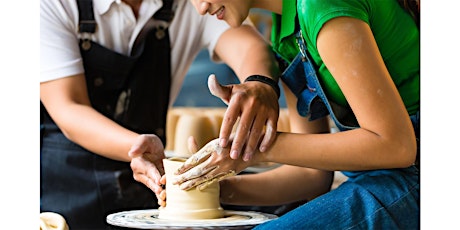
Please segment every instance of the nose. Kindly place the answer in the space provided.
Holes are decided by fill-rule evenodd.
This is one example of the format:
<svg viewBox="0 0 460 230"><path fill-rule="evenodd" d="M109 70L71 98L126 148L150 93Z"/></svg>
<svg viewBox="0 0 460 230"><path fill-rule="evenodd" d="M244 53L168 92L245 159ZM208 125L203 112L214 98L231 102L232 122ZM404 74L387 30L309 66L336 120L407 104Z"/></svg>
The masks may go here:
<svg viewBox="0 0 460 230"><path fill-rule="evenodd" d="M198 6L197 10L199 14L204 15L206 14L210 6L211 5L207 2L200 2L198 5Z"/></svg>

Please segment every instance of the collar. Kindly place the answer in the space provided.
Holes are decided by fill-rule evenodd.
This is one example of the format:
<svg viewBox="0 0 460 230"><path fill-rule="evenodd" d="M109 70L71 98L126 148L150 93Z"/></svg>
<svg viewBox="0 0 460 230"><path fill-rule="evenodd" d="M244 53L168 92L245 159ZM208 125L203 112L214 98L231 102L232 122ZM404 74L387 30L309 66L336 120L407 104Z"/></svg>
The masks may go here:
<svg viewBox="0 0 460 230"><path fill-rule="evenodd" d="M107 12L112 4L116 2L117 4L121 3L121 0L93 0L93 6L96 12L100 15L101 15Z"/></svg>
<svg viewBox="0 0 460 230"><path fill-rule="evenodd" d="M105 14L110 8L112 4L121 4L122 2L122 0L93 0L93 6L96 12L100 15ZM162 1L143 0L143 2L158 2L160 5Z"/></svg>

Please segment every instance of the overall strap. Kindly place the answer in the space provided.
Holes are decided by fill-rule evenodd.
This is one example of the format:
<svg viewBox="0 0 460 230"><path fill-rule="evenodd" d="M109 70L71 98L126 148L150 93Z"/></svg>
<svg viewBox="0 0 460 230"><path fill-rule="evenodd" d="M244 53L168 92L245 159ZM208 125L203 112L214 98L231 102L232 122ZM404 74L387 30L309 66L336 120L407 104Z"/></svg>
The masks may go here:
<svg viewBox="0 0 460 230"><path fill-rule="evenodd" d="M94 15L93 4L92 0L77 0L78 9L79 13L79 24L78 28L79 32L82 36L81 42L80 43L81 47L85 50L89 50L91 47L90 37L89 34L95 33L97 24L94 18Z"/></svg>
<svg viewBox="0 0 460 230"><path fill-rule="evenodd" d="M173 4L173 0L163 0L163 6L148 20L143 28L140 32L135 41L131 52L131 56L137 56L140 50L144 48L142 43L149 32L155 29L155 34L158 40L163 39L167 31L167 30L174 17L174 11L172 6Z"/></svg>
<svg viewBox="0 0 460 230"><path fill-rule="evenodd" d="M94 18L94 14L92 0L77 0L77 3L79 11L79 25L78 30L79 28L79 33L94 33L96 29L96 25L97 25Z"/></svg>
<svg viewBox="0 0 460 230"><path fill-rule="evenodd" d="M323 90L320 80L317 75L317 68L311 60L313 60L307 48L307 45L302 34L302 31L297 21L295 35L297 44L300 52L283 73L282 78L285 83L298 98L297 104L297 108L299 115L304 116L311 115L309 120L314 120L325 116L329 114L332 119L340 131L347 130L359 127L351 108L342 106L328 100L327 96Z"/></svg>
<svg viewBox="0 0 460 230"><path fill-rule="evenodd" d="M173 1L174 0L164 0L162 8L156 12L153 16L154 19L164 21L168 23L170 23L174 17L174 10L172 9Z"/></svg>

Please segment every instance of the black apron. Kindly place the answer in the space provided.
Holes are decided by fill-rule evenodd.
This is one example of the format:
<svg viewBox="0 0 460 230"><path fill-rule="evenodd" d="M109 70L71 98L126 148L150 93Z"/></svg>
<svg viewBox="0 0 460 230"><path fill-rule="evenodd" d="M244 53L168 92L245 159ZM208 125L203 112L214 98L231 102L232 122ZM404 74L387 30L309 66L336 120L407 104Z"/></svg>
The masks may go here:
<svg viewBox="0 0 460 230"><path fill-rule="evenodd" d="M111 160L88 151L67 139L52 120L41 103L41 152L40 173L41 179L40 212L51 211L63 215L71 229L106 229L110 228L106 222L107 215L118 211L151 208L158 208L155 194L144 185L135 181L129 163ZM168 106L171 80L169 33L167 26L174 16L171 10L172 0L166 0L163 7L154 15L155 19L166 21L165 27L148 30L153 20L149 21L136 40L131 56L119 54L89 40L80 39L80 49L83 60L89 96L93 107L98 111L122 126L139 133L155 133L166 144L165 124ZM91 0L77 0L79 8L80 33L93 33L96 28Z"/></svg>

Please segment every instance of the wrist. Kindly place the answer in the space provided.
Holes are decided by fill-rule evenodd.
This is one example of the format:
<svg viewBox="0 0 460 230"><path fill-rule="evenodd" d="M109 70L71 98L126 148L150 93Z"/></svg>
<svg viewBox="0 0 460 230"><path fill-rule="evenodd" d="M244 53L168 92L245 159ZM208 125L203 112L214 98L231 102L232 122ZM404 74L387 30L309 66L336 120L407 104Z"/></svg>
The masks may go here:
<svg viewBox="0 0 460 230"><path fill-rule="evenodd" d="M268 77L267 77L260 75L252 75L248 77L247 77L244 82L253 81L258 81L266 84L272 87L275 92L276 93L278 98L280 97L280 88L278 82Z"/></svg>

